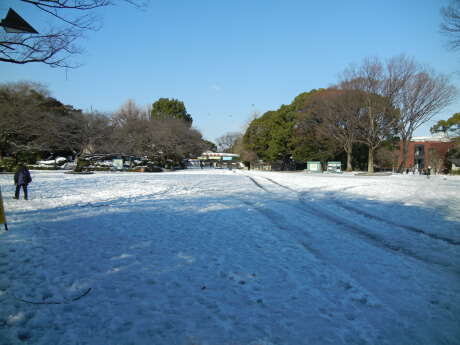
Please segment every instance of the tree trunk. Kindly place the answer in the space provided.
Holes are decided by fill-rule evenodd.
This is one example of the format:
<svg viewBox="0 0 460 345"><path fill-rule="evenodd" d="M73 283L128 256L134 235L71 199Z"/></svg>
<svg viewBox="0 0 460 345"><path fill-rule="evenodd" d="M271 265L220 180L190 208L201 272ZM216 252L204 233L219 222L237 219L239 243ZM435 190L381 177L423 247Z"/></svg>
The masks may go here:
<svg viewBox="0 0 460 345"><path fill-rule="evenodd" d="M346 171L349 172L353 171L353 162L352 147L348 147L350 148L345 148L345 150L347 154L347 166Z"/></svg>
<svg viewBox="0 0 460 345"><path fill-rule="evenodd" d="M374 173L374 153L375 149L373 147L369 147L368 167L368 173Z"/></svg>
<svg viewBox="0 0 460 345"><path fill-rule="evenodd" d="M76 172L82 172L83 164L84 163L84 159L82 159L77 155L75 155L75 161L76 165L73 171Z"/></svg>
<svg viewBox="0 0 460 345"><path fill-rule="evenodd" d="M404 171L404 167L405 167L408 154L408 149L410 142L410 140L405 139L407 138L402 138L402 153L401 162L397 170L397 173L403 173Z"/></svg>
<svg viewBox="0 0 460 345"><path fill-rule="evenodd" d="M353 171L352 163L353 157L351 152L347 152L347 166L346 171L349 172Z"/></svg>

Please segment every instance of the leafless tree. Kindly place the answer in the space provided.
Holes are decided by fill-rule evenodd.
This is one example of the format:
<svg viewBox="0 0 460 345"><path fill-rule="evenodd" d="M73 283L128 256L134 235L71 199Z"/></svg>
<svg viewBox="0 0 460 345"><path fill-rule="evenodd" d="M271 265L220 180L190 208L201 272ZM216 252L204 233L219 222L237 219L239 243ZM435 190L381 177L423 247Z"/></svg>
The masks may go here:
<svg viewBox="0 0 460 345"><path fill-rule="evenodd" d="M246 150L244 147L244 142L243 137L252 122L258 119L261 115L259 111L254 110L241 125L241 135L235 140L233 148L233 153L239 154L242 161L248 162L251 167L255 161L259 159L256 153L250 150Z"/></svg>
<svg viewBox="0 0 460 345"><path fill-rule="evenodd" d="M101 26L101 18L97 10L104 7L120 2L125 2L140 7L144 6L145 2L133 0L77 0L73 1L51 0L19 0L24 3L29 4L48 16L50 20L47 26L43 26L38 34L25 34L0 32L0 61L9 63L20 64L39 62L55 67L77 67L81 64L71 59L84 53L84 49L77 44L78 39L85 37L86 32L99 30Z"/></svg>
<svg viewBox="0 0 460 345"><path fill-rule="evenodd" d="M242 134L238 132L228 132L216 139L217 144L219 152L224 152L231 153L236 140L242 136Z"/></svg>
<svg viewBox="0 0 460 345"><path fill-rule="evenodd" d="M315 119L315 129L320 138L331 138L341 144L347 155L347 166L346 171L352 171L353 153L353 146L359 139L359 131L366 119L363 112L364 96L363 92L359 90L349 89L345 86L342 90L339 85L317 93L309 97L303 106Z"/></svg>
<svg viewBox="0 0 460 345"><path fill-rule="evenodd" d="M342 73L339 76L340 85L342 89L346 90L363 92L362 110L366 121L362 122L359 131L358 140L367 145L369 150L368 165L368 173L374 173L374 153L378 146L392 133L396 131L399 123L399 115L394 105L395 98L409 77L404 65L387 63L385 66L377 57L365 57L360 65L352 64Z"/></svg>
<svg viewBox="0 0 460 345"><path fill-rule="evenodd" d="M379 147L376 151L375 155L375 159L376 163L382 166L387 167L392 167L392 169L393 173L400 157L397 144L395 143L390 143L392 144L383 145Z"/></svg>
<svg viewBox="0 0 460 345"><path fill-rule="evenodd" d="M438 152L437 153L435 149L430 149L428 153L427 161L427 165L432 167L434 169L434 173L437 173L441 171L444 164L444 157L440 156Z"/></svg>
<svg viewBox="0 0 460 345"><path fill-rule="evenodd" d="M244 134L249 127L252 122L257 119L261 116L260 112L256 110L254 110L254 111L250 113L246 120L240 125L241 129L241 133L243 133Z"/></svg>
<svg viewBox="0 0 460 345"><path fill-rule="evenodd" d="M410 141L415 130L432 119L438 113L453 102L458 95L458 90L452 85L448 76L443 74L437 73L430 67L415 64L415 66L409 68L415 71L400 89L394 99L394 103L400 114L400 120L399 131L402 143L401 148L402 157L398 172L402 172L406 162ZM405 60L401 62L413 65L412 60Z"/></svg>
<svg viewBox="0 0 460 345"><path fill-rule="evenodd" d="M43 136L46 131L44 124L50 113L58 109L62 109L62 104L51 98L49 92L42 84L22 81L20 82L0 84L0 160L7 153L11 154L15 160L20 152L26 150L34 150L42 148L43 144Z"/></svg>
<svg viewBox="0 0 460 345"><path fill-rule="evenodd" d="M449 6L441 8L440 12L445 21L441 25L441 33L445 35L447 39L447 43L446 46L449 50L456 51L460 48L460 0L452 0Z"/></svg>
<svg viewBox="0 0 460 345"><path fill-rule="evenodd" d="M111 141L112 135L109 116L97 113L85 113L79 110L70 109L64 116L54 117L53 124L49 126L51 135L54 140L53 143L62 149L71 150L75 157L76 166L74 172L80 172L84 164L86 158L91 157L96 153L100 154L105 153L111 153L112 149Z"/></svg>
<svg viewBox="0 0 460 345"><path fill-rule="evenodd" d="M112 124L114 131L113 136L114 152L117 152L122 155L144 156L148 147L150 132L150 118L148 109L142 109L136 105L135 101L128 99L112 116Z"/></svg>
<svg viewBox="0 0 460 345"><path fill-rule="evenodd" d="M361 65L352 65L339 76L340 88L344 90L358 90L363 91L363 110L367 120L361 128L358 140L365 143L369 148L368 172L373 172L373 164L374 152L383 140L394 134L399 133L402 143L402 161L397 171L401 172L404 168L408 151L408 147L414 131L455 100L458 95L458 90L451 84L448 76L437 73L431 68L416 62L413 58L409 58L402 54L389 59L384 65L378 58L365 58Z"/></svg>
<svg viewBox="0 0 460 345"><path fill-rule="evenodd" d="M254 151L244 149L244 145L243 134L235 140L235 143L233 149L233 153L238 154L240 155L240 159L244 162L248 162L250 166L253 166L253 163L257 161L259 159L257 155Z"/></svg>
<svg viewBox="0 0 460 345"><path fill-rule="evenodd" d="M2 155L7 152L16 157L22 151L28 150L33 151L39 151L70 150L75 154L77 162L77 170L81 168L81 164L86 156L90 155L96 150L103 152L108 151L111 136L108 117L100 114L86 114L51 97L49 91L40 84L27 82L20 82L16 83L0 84L0 151Z"/></svg>

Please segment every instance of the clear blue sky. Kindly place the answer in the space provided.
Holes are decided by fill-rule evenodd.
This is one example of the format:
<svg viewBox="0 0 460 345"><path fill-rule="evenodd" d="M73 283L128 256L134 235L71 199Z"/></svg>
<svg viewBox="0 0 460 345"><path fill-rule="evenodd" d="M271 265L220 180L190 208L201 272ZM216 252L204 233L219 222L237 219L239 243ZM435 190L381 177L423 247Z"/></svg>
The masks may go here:
<svg viewBox="0 0 460 345"><path fill-rule="evenodd" d="M124 3L101 10L104 25L98 32L90 33L89 38L79 42L88 53L80 59L85 65L77 69L51 68L42 64L17 65L0 63L0 82L26 80L41 82L46 85L56 99L83 110L115 111L128 99L134 99L139 106L146 106L163 97L183 101L188 112L192 115L194 124L203 134L204 138L211 141L227 132L239 131L241 125L254 110L264 113L290 103L301 92L327 87L336 82L336 75L353 62L360 62L365 56L374 55L384 59L403 53L442 72L453 76L453 83L460 88L460 78L454 74L460 70L460 53L447 52L443 47L444 37L438 32L442 19L438 10L448 4L448 0L298 0L247 0L151 0L144 12ZM4 17L10 6L39 31L46 23L31 10L31 6L12 0L1 0L0 17ZM428 135L430 126L439 119L449 117L460 109L458 101L414 134Z"/></svg>

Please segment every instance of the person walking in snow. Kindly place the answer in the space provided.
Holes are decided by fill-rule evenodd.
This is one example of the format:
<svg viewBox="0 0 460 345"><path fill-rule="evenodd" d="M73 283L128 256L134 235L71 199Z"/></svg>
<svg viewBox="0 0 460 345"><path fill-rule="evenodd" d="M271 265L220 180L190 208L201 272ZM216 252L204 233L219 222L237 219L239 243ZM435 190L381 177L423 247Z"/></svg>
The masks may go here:
<svg viewBox="0 0 460 345"><path fill-rule="evenodd" d="M27 187L30 182L32 182L32 178L31 178L29 170L25 167L23 163L19 163L18 165L18 169L16 171L14 175L14 182L16 186L15 195L14 199L19 199L19 196L21 187L22 187L24 194L24 199L28 201L28 192Z"/></svg>
<svg viewBox="0 0 460 345"><path fill-rule="evenodd" d="M442 170L443 180L446 180L447 179L448 169L444 169Z"/></svg>

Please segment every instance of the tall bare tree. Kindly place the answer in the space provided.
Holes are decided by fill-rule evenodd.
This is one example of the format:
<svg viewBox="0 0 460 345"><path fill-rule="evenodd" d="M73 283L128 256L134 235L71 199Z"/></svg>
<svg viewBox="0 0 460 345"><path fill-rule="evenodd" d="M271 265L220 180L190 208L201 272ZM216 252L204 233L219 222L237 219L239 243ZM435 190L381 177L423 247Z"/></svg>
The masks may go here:
<svg viewBox="0 0 460 345"><path fill-rule="evenodd" d="M373 156L375 150L383 140L393 133L399 133L402 143L402 159L398 171L402 173L407 157L409 144L414 131L455 100L458 95L458 90L452 85L448 76L436 72L430 67L418 63L413 59L401 54L390 59L384 64L377 58L365 58L361 65L352 65L339 76L341 89L358 90L364 91L363 110L367 118L366 125L362 127L359 140L365 143L369 148L368 172L373 172Z"/></svg>
<svg viewBox="0 0 460 345"><path fill-rule="evenodd" d="M235 141L233 149L233 152L240 155L241 160L245 162L249 162L249 166L253 166L253 163L259 158L255 152L245 148L244 141L243 137L249 127L253 121L257 120L261 115L259 111L255 110L251 112L244 122L241 125L241 134Z"/></svg>
<svg viewBox="0 0 460 345"><path fill-rule="evenodd" d="M255 110L251 112L244 122L240 125L241 130L241 134L242 132L244 134L249 127L252 122L257 119L261 116L260 112L257 110Z"/></svg>
<svg viewBox="0 0 460 345"><path fill-rule="evenodd" d="M218 145L218 149L220 152L224 152L231 153L234 146L235 142L238 138L242 137L242 134L239 132L228 132L216 139L217 145Z"/></svg>
<svg viewBox="0 0 460 345"><path fill-rule="evenodd" d="M398 172L403 172L407 158L409 146L413 133L417 128L431 120L434 116L454 101L458 95L458 89L450 83L450 79L447 75L436 73L432 68L416 64L416 73L412 74L408 81L405 82L394 99L394 103L400 114L400 119L399 132L402 143L401 150L402 155L400 164L398 168ZM410 63L409 59L404 61Z"/></svg>
<svg viewBox="0 0 460 345"><path fill-rule="evenodd" d="M142 109L136 105L135 101L128 99L112 116L112 123L114 131L114 150L122 155L126 155L143 156L148 148L150 134L149 121L150 113L148 109Z"/></svg>
<svg viewBox="0 0 460 345"><path fill-rule="evenodd" d="M393 104L394 97L402 86L403 82L398 78L405 78L404 72L390 69L389 65L385 66L377 57L365 57L360 65L352 64L343 72L339 76L340 85L342 89L352 91L362 91L364 96L362 106L363 115L366 119L360 127L358 140L368 146L368 173L374 173L374 154L376 149L387 136L396 130L399 119L398 114Z"/></svg>
<svg viewBox="0 0 460 345"><path fill-rule="evenodd" d="M9 63L20 64L39 62L55 67L77 67L81 65L78 61L73 58L84 53L84 49L77 44L78 40L85 37L86 32L99 30L101 26L101 18L97 9L121 2L129 3L141 7L145 5L145 1L127 0L76 0L72 1L62 0L20 0L20 1L36 8L50 19L48 25L38 29L39 34L27 34L0 32L0 61Z"/></svg>

